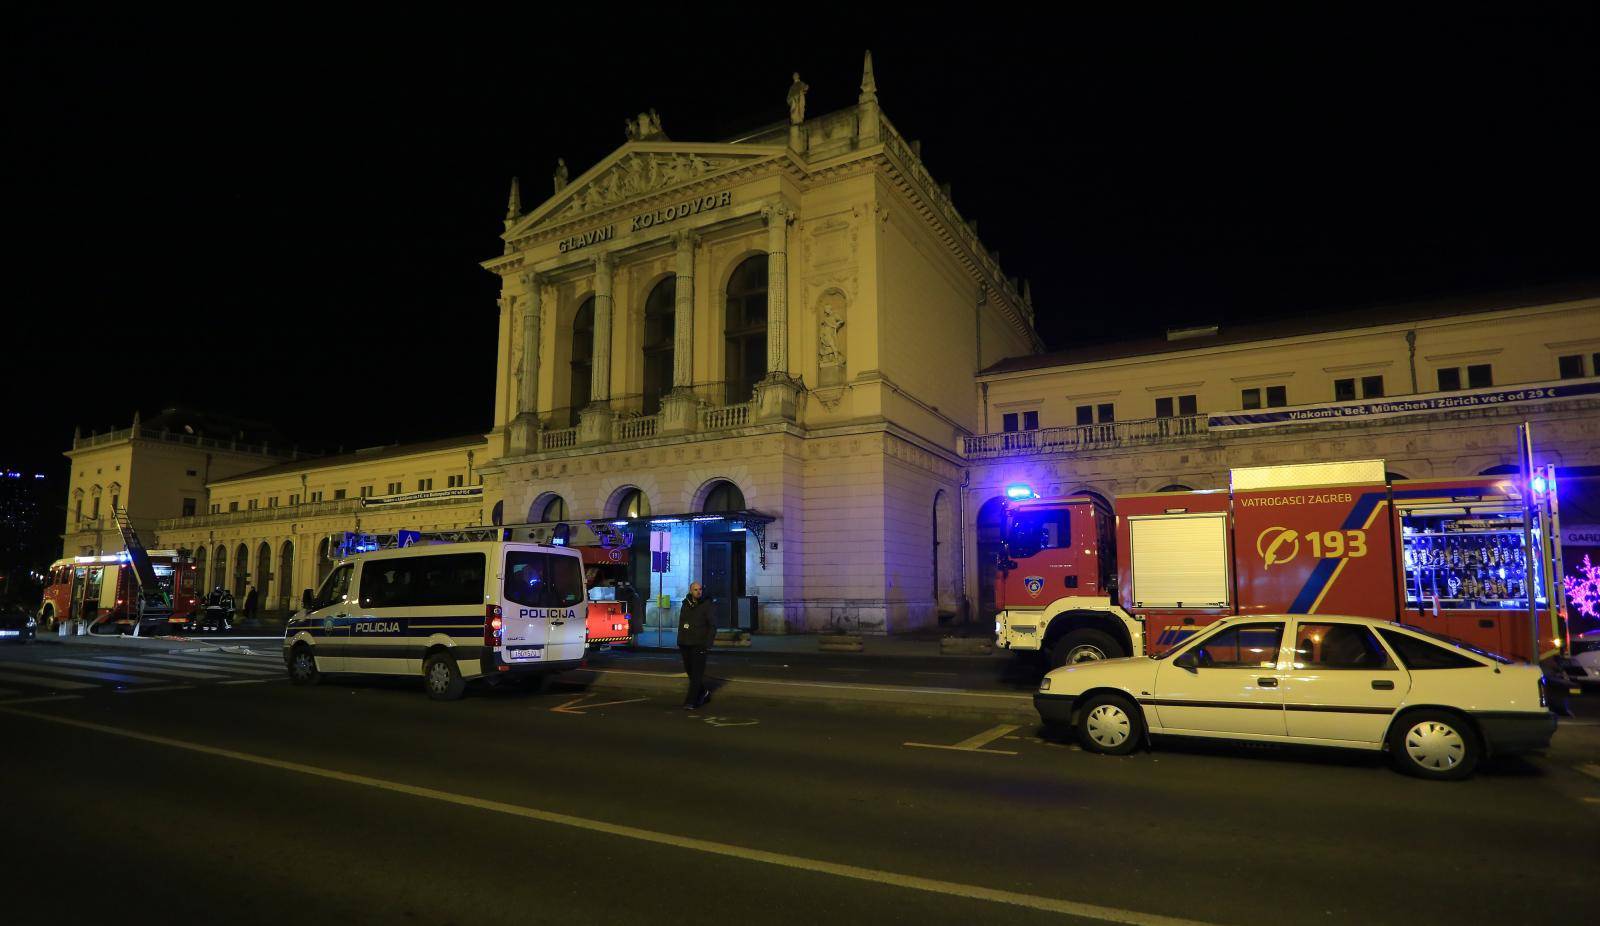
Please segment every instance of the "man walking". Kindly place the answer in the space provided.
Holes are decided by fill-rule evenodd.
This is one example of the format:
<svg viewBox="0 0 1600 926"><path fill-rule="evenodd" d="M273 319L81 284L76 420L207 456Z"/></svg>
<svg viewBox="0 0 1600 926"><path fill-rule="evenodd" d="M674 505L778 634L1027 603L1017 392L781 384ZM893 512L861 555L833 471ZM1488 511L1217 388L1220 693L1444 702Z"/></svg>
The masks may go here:
<svg viewBox="0 0 1600 926"><path fill-rule="evenodd" d="M244 615L247 620L254 621L256 617L257 600L258 601L256 588L252 585L247 585L247 590L244 602Z"/></svg>
<svg viewBox="0 0 1600 926"><path fill-rule="evenodd" d="M710 693L703 683L708 648L714 641L716 632L714 612L709 601L703 597L703 589L700 583L691 583L688 595L683 601L680 610L680 627L678 633L678 643L689 682L683 708L690 710L699 708L709 701Z"/></svg>

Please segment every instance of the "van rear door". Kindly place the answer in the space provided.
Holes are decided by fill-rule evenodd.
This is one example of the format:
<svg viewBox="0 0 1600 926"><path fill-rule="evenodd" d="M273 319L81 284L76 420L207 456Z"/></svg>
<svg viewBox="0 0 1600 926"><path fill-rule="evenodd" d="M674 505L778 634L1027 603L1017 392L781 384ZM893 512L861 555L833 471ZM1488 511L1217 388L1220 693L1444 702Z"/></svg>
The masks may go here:
<svg viewBox="0 0 1600 926"><path fill-rule="evenodd" d="M580 660L585 643L585 607L581 561L578 556L533 549L507 548L504 554L502 599L502 658L511 666Z"/></svg>

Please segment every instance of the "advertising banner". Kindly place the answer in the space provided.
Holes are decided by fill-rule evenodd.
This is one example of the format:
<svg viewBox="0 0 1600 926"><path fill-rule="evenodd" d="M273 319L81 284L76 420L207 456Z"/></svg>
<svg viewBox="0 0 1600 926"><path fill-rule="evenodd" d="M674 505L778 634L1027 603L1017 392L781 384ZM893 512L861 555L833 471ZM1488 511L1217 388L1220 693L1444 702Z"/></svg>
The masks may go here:
<svg viewBox="0 0 1600 926"><path fill-rule="evenodd" d="M1253 428L1342 419L1378 419L1414 414L1473 409L1533 402L1546 402L1576 397L1600 395L1600 377L1510 388L1494 387L1440 394L1335 403L1324 405L1237 411L1208 415L1209 430Z"/></svg>

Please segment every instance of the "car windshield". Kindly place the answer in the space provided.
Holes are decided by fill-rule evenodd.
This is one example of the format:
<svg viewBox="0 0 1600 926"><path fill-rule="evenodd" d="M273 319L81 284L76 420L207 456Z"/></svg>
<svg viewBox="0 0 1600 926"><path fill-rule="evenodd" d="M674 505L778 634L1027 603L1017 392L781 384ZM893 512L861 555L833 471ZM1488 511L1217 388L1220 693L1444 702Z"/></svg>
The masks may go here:
<svg viewBox="0 0 1600 926"><path fill-rule="evenodd" d="M1515 660L1494 652L1482 649L1460 639L1441 634L1414 625L1400 624L1408 631L1424 636L1442 644L1457 648L1494 661L1501 664L1510 664Z"/></svg>

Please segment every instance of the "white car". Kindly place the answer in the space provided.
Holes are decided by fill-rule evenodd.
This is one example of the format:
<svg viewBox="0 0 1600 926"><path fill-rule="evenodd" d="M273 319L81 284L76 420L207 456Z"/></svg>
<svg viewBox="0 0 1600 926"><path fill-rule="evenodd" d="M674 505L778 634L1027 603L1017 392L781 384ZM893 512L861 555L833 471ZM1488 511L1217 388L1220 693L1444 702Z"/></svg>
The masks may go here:
<svg viewBox="0 0 1600 926"><path fill-rule="evenodd" d="M1574 635L1571 639L1571 659L1562 665L1572 680L1588 688L1600 686L1600 630L1592 630L1585 633Z"/></svg>
<svg viewBox="0 0 1600 926"><path fill-rule="evenodd" d="M1315 615L1230 616L1162 655L1066 665L1046 674L1034 699L1046 727L1074 728L1084 749L1104 754L1130 754L1151 734L1317 745L1389 751L1398 769L1428 779L1466 778L1484 754L1503 754L1545 748L1557 724L1547 705L1542 671L1536 666L1518 663L1397 623L1362 618Z"/></svg>

